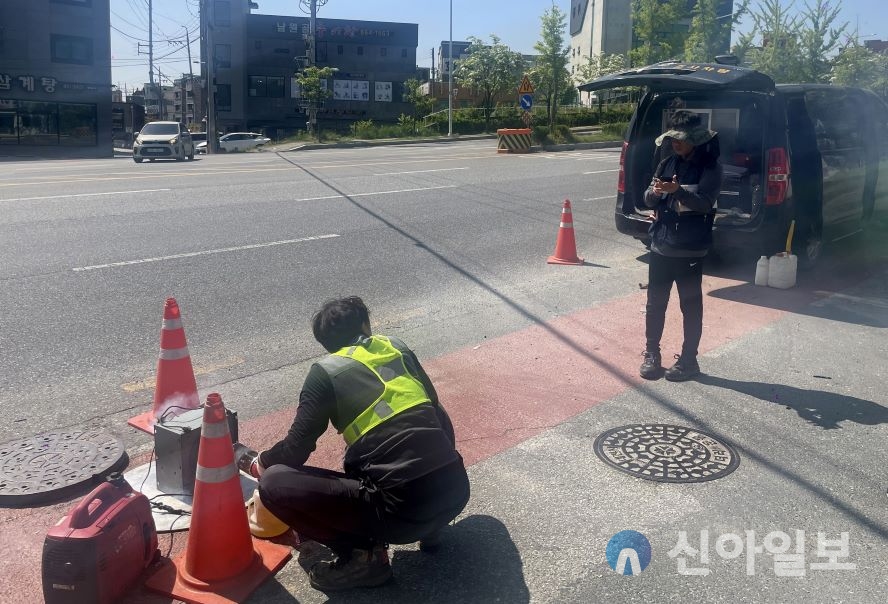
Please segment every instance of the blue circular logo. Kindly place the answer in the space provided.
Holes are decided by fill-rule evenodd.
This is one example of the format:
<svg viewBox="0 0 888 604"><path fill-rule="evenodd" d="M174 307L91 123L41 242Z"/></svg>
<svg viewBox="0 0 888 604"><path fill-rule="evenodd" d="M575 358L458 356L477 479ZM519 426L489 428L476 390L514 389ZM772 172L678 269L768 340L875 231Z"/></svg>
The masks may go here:
<svg viewBox="0 0 888 604"><path fill-rule="evenodd" d="M651 559L651 544L643 534L633 530L624 530L614 535L607 544L606 551L606 558L611 569L620 574L627 575L637 575L647 568Z"/></svg>

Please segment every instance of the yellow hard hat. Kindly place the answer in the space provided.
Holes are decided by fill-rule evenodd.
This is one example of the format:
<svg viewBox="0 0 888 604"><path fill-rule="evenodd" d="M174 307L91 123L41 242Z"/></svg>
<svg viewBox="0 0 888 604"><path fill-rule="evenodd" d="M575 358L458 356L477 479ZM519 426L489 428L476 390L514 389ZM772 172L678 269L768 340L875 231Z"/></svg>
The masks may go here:
<svg viewBox="0 0 888 604"><path fill-rule="evenodd" d="M247 509L249 525L252 535L257 537L266 539L276 537L286 532L290 527L285 523L275 516L265 507L260 498L258 489L255 489L252 496L247 503Z"/></svg>

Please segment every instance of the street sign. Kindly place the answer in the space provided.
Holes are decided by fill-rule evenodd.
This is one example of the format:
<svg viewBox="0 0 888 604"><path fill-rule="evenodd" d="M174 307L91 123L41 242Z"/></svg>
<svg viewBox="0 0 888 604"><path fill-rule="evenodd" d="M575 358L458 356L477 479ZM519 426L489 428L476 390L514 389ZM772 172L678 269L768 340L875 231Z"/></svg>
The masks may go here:
<svg viewBox="0 0 888 604"><path fill-rule="evenodd" d="M534 88L531 84L527 75L525 74L522 80L518 90L518 94L534 94Z"/></svg>
<svg viewBox="0 0 888 604"><path fill-rule="evenodd" d="M533 105L533 94L521 94L519 98L519 103L521 108L525 111L530 111Z"/></svg>

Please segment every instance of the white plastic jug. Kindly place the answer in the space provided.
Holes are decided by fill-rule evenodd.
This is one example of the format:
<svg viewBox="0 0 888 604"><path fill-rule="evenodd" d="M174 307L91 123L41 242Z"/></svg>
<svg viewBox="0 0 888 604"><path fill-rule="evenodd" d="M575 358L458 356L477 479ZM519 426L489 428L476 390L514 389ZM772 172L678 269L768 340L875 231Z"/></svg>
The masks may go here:
<svg viewBox="0 0 888 604"><path fill-rule="evenodd" d="M797 256L785 252L781 252L773 256L769 259L768 274L768 286L776 288L784 289L793 287L796 283L797 267Z"/></svg>
<svg viewBox="0 0 888 604"><path fill-rule="evenodd" d="M767 286L769 277L769 261L768 257L764 255L757 261L754 282L756 286Z"/></svg>

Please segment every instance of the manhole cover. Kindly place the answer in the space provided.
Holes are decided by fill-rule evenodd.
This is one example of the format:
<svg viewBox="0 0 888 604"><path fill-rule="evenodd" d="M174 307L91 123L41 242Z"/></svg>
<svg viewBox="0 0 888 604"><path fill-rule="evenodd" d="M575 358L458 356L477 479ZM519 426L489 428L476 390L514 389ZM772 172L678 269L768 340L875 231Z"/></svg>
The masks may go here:
<svg viewBox="0 0 888 604"><path fill-rule="evenodd" d="M599 435L594 442L594 451L599 458L616 469L640 478L656 481L680 483L710 481L727 475L739 467L740 457L733 448L709 434L686 427L662 424L638 424L611 429Z"/></svg>
<svg viewBox="0 0 888 604"><path fill-rule="evenodd" d="M122 470L129 462L122 442L112 435L95 430L76 430L72 431L53 431L0 445L0 506L9 507L29 506L60 498L69 492L78 490L84 483L93 483L111 472Z"/></svg>

